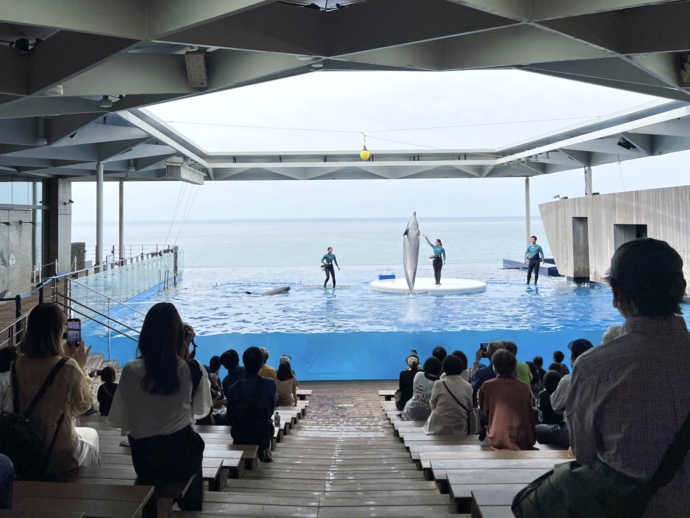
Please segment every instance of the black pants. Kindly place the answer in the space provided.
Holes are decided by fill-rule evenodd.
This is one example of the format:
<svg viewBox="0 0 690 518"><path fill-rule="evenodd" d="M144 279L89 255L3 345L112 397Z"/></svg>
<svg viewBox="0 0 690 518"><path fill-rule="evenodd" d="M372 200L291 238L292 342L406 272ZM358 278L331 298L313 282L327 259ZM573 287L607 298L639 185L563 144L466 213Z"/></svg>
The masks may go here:
<svg viewBox="0 0 690 518"><path fill-rule="evenodd" d="M433 262L432 263L434 271L435 280L436 284L440 284L441 278L441 272L443 264L442 258L439 256L434 256Z"/></svg>
<svg viewBox="0 0 690 518"><path fill-rule="evenodd" d="M137 476L137 483L148 485L164 485L187 481L194 474L194 479L185 496L177 502L182 510L195 511L201 511L204 492L202 473L202 462L205 445L202 437L189 426L170 435L161 435L140 439L134 439L130 434L129 439L131 447L132 460Z"/></svg>
<svg viewBox="0 0 690 518"><path fill-rule="evenodd" d="M533 271L534 271L535 283L536 284L538 280L539 274L539 268L540 262L538 254L531 258L530 259L528 264L527 283L529 284L531 277Z"/></svg>
<svg viewBox="0 0 690 518"><path fill-rule="evenodd" d="M336 280L335 275L334 266L331 262L331 264L326 264L324 270L326 274L326 279L324 283L324 288L325 288L331 276L332 276L333 288L337 287L336 286Z"/></svg>

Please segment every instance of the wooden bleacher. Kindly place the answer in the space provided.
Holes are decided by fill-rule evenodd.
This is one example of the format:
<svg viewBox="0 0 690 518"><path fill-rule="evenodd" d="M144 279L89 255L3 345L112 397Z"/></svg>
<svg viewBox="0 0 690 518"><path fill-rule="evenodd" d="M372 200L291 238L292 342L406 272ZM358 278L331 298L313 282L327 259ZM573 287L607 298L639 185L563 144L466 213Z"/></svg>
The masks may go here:
<svg viewBox="0 0 690 518"><path fill-rule="evenodd" d="M386 399L380 402L382 409L391 422L394 432L403 442L419 469L423 471L426 479L435 481L439 492L448 494L458 512L487 517L511 516L510 505L515 494L527 484L553 468L555 464L569 460L568 451L550 446L536 444L534 450L520 451L495 450L479 442L477 436L427 435L421 430L422 422L409 422L400 420L400 413L386 396L386 391L380 389L378 394ZM473 492L480 496L480 502L473 501Z"/></svg>

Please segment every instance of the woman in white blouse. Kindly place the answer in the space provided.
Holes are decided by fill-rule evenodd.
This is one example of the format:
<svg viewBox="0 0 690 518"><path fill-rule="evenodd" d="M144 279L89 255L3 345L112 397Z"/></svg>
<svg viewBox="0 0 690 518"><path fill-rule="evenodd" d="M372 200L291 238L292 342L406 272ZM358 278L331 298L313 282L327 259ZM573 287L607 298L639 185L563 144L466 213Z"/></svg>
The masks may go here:
<svg viewBox="0 0 690 518"><path fill-rule="evenodd" d="M153 306L146 315L139 338L139 358L129 361L124 367L108 418L108 423L128 431L134 467L140 483L156 485L183 482L195 475L194 480L183 499L177 502L182 510L202 510L203 484L201 468L205 441L192 429L194 421L207 415L211 407L210 384L206 371L195 360L190 360L185 335L184 325L174 305L163 302Z"/></svg>
<svg viewBox="0 0 690 518"><path fill-rule="evenodd" d="M443 364L444 377L435 383L433 387L430 400L431 413L422 430L427 434L447 434L466 435L468 430L468 412L472 407L472 386L461 377L462 373L465 369L465 365L460 357L451 354L444 359Z"/></svg>

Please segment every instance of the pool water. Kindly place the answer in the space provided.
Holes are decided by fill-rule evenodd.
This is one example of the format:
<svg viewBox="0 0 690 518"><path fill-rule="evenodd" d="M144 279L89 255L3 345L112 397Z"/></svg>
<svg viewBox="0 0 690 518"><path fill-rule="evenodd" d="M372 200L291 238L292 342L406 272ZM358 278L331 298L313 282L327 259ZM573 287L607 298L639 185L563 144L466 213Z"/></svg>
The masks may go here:
<svg viewBox="0 0 690 518"><path fill-rule="evenodd" d="M198 358L205 362L231 347L241 352L248 346L266 346L272 355L268 363L276 367L280 354L292 356L292 365L300 380L394 379L405 366L404 361L411 349L416 349L423 361L435 346L442 345L450 352L460 348L471 360L480 343L498 339L512 339L519 345L519 360L526 361L540 354L549 365L554 350L567 351L568 341L585 337L597 345L608 326L621 324L624 320L612 305L609 287L601 284L573 284L562 278L540 277L538 287L525 284L525 274L516 270L505 270L493 265L469 263L449 266L442 272L449 277L472 278L488 282L484 293L440 296L379 293L371 289L370 284L381 272L402 275L402 267L356 266L337 272L338 286L335 290L322 288L323 278L318 267L285 268L267 267L188 269L178 286L166 291L150 292L129 303L144 313L153 303L165 300L174 303L185 321L193 325L197 332ZM131 339L108 337L103 330L92 329L90 339L94 349L122 362L134 357L136 345ZM118 318L139 329L143 318L131 312L120 311ZM247 291L260 293L283 286L290 286L290 292L269 296L246 295ZM421 264L418 276L432 276L431 268Z"/></svg>

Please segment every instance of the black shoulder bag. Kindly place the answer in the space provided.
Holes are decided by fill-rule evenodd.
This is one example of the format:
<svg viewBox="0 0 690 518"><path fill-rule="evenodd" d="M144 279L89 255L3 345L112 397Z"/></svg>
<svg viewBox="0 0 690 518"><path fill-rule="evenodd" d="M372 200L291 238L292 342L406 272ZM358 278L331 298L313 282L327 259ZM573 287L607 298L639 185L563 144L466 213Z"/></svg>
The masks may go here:
<svg viewBox="0 0 690 518"><path fill-rule="evenodd" d="M517 494L511 507L515 516L532 518L560 516L591 518L624 516L628 518L642 517L648 504L658 490L670 482L684 462L690 447L690 416L689 414L664 455L659 466L649 482L641 482L615 470L602 462L597 461L593 466L584 465L574 462L562 464L532 482Z"/></svg>

